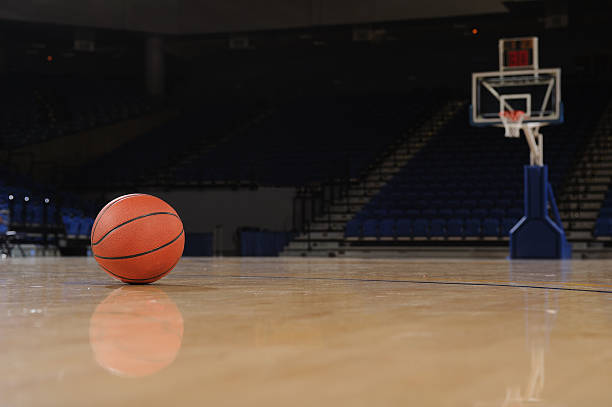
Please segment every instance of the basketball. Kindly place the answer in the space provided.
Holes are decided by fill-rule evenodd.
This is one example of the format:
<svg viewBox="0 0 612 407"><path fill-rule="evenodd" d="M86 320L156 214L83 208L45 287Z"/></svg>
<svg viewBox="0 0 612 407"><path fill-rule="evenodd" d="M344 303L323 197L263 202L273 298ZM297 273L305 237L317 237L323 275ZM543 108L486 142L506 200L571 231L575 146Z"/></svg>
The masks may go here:
<svg viewBox="0 0 612 407"><path fill-rule="evenodd" d="M183 225L176 211L164 201L154 196L143 194L131 194L116 198L105 206L96 217L91 234L91 244L92 254L100 266L111 276L123 282L133 284L145 284L154 282L168 274L177 264L183 252L185 239Z"/></svg>

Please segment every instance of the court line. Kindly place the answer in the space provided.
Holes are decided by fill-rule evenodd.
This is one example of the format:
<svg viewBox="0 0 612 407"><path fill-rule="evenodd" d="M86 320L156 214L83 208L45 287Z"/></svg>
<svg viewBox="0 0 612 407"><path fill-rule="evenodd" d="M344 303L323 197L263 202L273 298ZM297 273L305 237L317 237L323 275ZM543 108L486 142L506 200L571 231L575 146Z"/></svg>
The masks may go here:
<svg viewBox="0 0 612 407"><path fill-rule="evenodd" d="M566 285L572 286L593 287L599 287L612 288L612 285L608 284L592 283L568 282L556 281L532 281L516 280L512 282L508 282L492 280L472 280L469 282L476 283L482 283L505 284L512 284L535 285L543 285L547 284ZM435 281L445 282L446 281L450 281L452 282L457 280L445 279L439 279Z"/></svg>
<svg viewBox="0 0 612 407"><path fill-rule="evenodd" d="M303 277L281 276L257 276L235 275L223 275L205 274L200 276L211 277L233 278L242 279L274 279L285 280L330 281L370 282L400 283L415 284L447 285L470 286L504 287L509 288L522 288L548 290L568 291L575 292L582 292L603 293L612 294L612 290L581 289L577 288L541 286L535 285L523 284L476 282L442 281L406 280L378 279L339 278L329 277Z"/></svg>

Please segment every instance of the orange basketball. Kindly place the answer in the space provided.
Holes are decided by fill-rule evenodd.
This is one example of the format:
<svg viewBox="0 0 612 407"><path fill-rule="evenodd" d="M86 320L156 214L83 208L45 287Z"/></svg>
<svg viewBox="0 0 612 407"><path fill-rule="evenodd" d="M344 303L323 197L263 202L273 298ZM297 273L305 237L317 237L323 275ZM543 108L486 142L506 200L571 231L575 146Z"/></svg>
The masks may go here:
<svg viewBox="0 0 612 407"><path fill-rule="evenodd" d="M110 275L124 282L134 284L144 284L153 282L165 276L176 266L182 254L185 242L183 225L176 211L164 201L154 196L143 194L132 194L119 197L108 203L100 212L95 220L91 235L91 246L93 255L100 266Z"/></svg>

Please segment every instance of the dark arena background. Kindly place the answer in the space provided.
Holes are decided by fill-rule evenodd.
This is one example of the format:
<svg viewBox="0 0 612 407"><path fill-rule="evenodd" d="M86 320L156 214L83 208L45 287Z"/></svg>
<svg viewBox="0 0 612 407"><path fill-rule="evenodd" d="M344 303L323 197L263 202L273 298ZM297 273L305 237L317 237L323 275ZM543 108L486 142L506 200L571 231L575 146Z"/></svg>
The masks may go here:
<svg viewBox="0 0 612 407"><path fill-rule="evenodd" d="M165 405L251 405L588 406L610 405L612 285L612 179L612 5L593 1L557 0L496 1L282 0L88 0L40 1L4 0L0 6L0 340L0 406ZM171 205L183 222L185 245L181 260L167 277L152 285L125 285L97 266L92 231L97 214L111 199L133 193L155 195ZM487 92L493 94L492 114L483 113ZM530 88L545 85L543 95Z"/></svg>

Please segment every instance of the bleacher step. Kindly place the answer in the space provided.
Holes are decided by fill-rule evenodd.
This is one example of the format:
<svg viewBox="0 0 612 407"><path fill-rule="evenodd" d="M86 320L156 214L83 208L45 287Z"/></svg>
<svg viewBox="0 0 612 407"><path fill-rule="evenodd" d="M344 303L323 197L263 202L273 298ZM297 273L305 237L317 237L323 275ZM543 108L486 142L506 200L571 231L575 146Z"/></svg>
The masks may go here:
<svg viewBox="0 0 612 407"><path fill-rule="evenodd" d="M598 211L601 206L601 201L585 201L566 199L560 206L559 210L562 211L572 210L589 211Z"/></svg>
<svg viewBox="0 0 612 407"><path fill-rule="evenodd" d="M289 244L282 253L283 256L318 256L339 255L338 249L344 246L344 228L346 223L372 199L386 183L394 177L428 142L430 138L438 133L439 129L455 116L458 109L465 105L465 101L458 101L450 103L431 118L418 129L412 132L402 144L395 146L395 150L375 165L368 168L368 174L358 183L351 186L349 192L349 198L338 201L328 206L325 214L316 218L316 222L311 225L310 234L303 234Z"/></svg>
<svg viewBox="0 0 612 407"><path fill-rule="evenodd" d="M567 220L576 221L580 220L585 221L590 221L595 222L599 212L597 211L590 211L577 213L572 211L568 212L564 212L560 211L560 215L563 220Z"/></svg>
<svg viewBox="0 0 612 407"><path fill-rule="evenodd" d="M317 241L326 240L336 240L344 238L344 231L316 231L312 230L308 233L304 233L295 238L296 241L311 240L319 240Z"/></svg>
<svg viewBox="0 0 612 407"><path fill-rule="evenodd" d="M608 190L608 186L604 184L571 184L566 186L564 190L565 193L573 194L592 193L603 193L605 194Z"/></svg>
<svg viewBox="0 0 612 407"><path fill-rule="evenodd" d="M563 224L565 229L568 230L570 229L575 230L591 230L593 229L595 224L595 220L584 220L580 219L582 220L572 221L564 221Z"/></svg>
<svg viewBox="0 0 612 407"><path fill-rule="evenodd" d="M360 195L362 196L350 196L347 198L342 199L335 202L335 206L336 205L344 206L348 204L353 205L363 205L367 203L371 198L366 196Z"/></svg>
<svg viewBox="0 0 612 407"><path fill-rule="evenodd" d="M572 230L568 231L567 236L568 240L575 240L573 239L582 240L589 240L593 237L591 232L589 231L575 231Z"/></svg>
<svg viewBox="0 0 612 407"><path fill-rule="evenodd" d="M328 219L332 222L343 222L345 223L349 221L354 215L355 214L347 213L333 213L329 216L330 217L326 216L316 219L319 220Z"/></svg>
<svg viewBox="0 0 612 407"><path fill-rule="evenodd" d="M323 250L313 250L309 251L300 249L286 249L278 255L281 257L311 257L315 258L328 257L334 257L338 256L338 251L325 249Z"/></svg>
<svg viewBox="0 0 612 407"><path fill-rule="evenodd" d="M312 242L297 240L292 240L287 247L290 250L299 250L318 249L337 249L340 247L340 243L337 241L310 241Z"/></svg>
<svg viewBox="0 0 612 407"><path fill-rule="evenodd" d="M319 232L328 231L344 231L345 227L345 222L338 223L336 222L318 221L312 223L309 227L310 231L315 231Z"/></svg>
<svg viewBox="0 0 612 407"><path fill-rule="evenodd" d="M355 213L360 210L364 206L360 204L343 205L341 204L334 204L329 208L329 212L332 213Z"/></svg>
<svg viewBox="0 0 612 407"><path fill-rule="evenodd" d="M569 184L599 184L608 185L612 179L612 177L606 176L593 176L585 177L577 176L575 177L574 177L569 180Z"/></svg>
<svg viewBox="0 0 612 407"><path fill-rule="evenodd" d="M566 201L578 201L585 202L583 201L601 202L605 197L605 192L586 192L588 193L580 192L566 192Z"/></svg>

